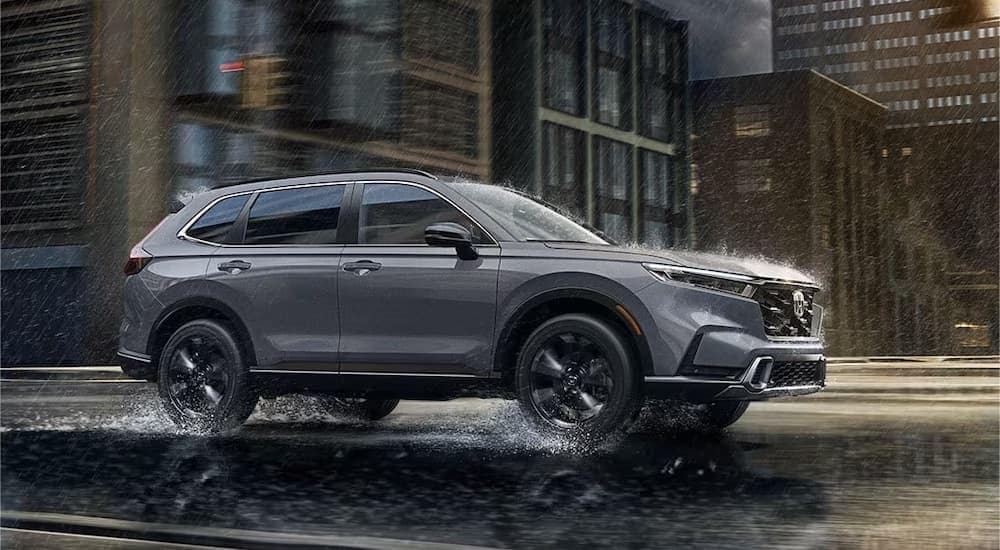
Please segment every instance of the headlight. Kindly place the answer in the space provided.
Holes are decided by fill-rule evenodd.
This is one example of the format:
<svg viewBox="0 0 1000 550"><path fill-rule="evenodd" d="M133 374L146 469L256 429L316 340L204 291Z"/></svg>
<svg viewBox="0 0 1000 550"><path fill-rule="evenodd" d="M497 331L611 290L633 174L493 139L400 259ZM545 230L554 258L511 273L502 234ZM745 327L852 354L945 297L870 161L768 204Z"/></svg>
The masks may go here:
<svg viewBox="0 0 1000 550"><path fill-rule="evenodd" d="M690 284L696 286L735 294L746 297L752 296L755 289L753 277L737 274L703 269L652 263L644 263L643 265L654 277L662 282L669 280Z"/></svg>

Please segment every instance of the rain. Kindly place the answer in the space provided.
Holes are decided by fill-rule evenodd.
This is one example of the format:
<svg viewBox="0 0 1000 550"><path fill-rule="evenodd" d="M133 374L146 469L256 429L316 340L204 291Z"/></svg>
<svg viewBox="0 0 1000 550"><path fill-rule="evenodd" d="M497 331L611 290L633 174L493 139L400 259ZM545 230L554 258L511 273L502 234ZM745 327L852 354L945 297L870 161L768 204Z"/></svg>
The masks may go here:
<svg viewBox="0 0 1000 550"><path fill-rule="evenodd" d="M981 0L3 0L0 14L0 545L11 548L326 548L914 548L997 548L1000 541L1000 1Z"/></svg>

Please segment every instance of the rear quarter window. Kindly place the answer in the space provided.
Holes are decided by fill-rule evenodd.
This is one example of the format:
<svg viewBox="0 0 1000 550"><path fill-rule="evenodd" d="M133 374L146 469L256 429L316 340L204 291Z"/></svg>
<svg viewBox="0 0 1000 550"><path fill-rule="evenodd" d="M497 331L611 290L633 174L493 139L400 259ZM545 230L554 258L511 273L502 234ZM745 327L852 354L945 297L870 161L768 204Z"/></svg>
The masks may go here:
<svg viewBox="0 0 1000 550"><path fill-rule="evenodd" d="M247 194L222 199L214 205L197 219L186 231L187 236L201 240L216 243L224 243L229 232L236 219L251 195Z"/></svg>

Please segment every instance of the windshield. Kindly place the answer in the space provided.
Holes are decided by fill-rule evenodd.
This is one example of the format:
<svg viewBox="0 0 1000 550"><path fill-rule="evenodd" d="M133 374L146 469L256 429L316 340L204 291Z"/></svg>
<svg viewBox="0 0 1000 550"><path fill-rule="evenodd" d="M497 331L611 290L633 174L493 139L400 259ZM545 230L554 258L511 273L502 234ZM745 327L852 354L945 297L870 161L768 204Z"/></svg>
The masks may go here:
<svg viewBox="0 0 1000 550"><path fill-rule="evenodd" d="M519 192L499 186L469 183L456 183L455 188L506 229L519 241L576 242L594 244L610 244L608 240L592 230L541 202Z"/></svg>

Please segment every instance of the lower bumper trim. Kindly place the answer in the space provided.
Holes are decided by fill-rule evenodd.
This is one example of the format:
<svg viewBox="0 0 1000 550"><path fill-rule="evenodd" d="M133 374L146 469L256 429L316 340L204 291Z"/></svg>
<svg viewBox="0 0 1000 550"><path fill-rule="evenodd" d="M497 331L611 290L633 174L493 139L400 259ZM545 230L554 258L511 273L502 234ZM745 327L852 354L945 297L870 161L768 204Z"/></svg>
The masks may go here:
<svg viewBox="0 0 1000 550"><path fill-rule="evenodd" d="M777 397L783 397L805 395L818 392L822 390L824 385L811 385L767 388L759 391L753 390L741 385L732 385L727 388L715 396L712 400L759 400Z"/></svg>

